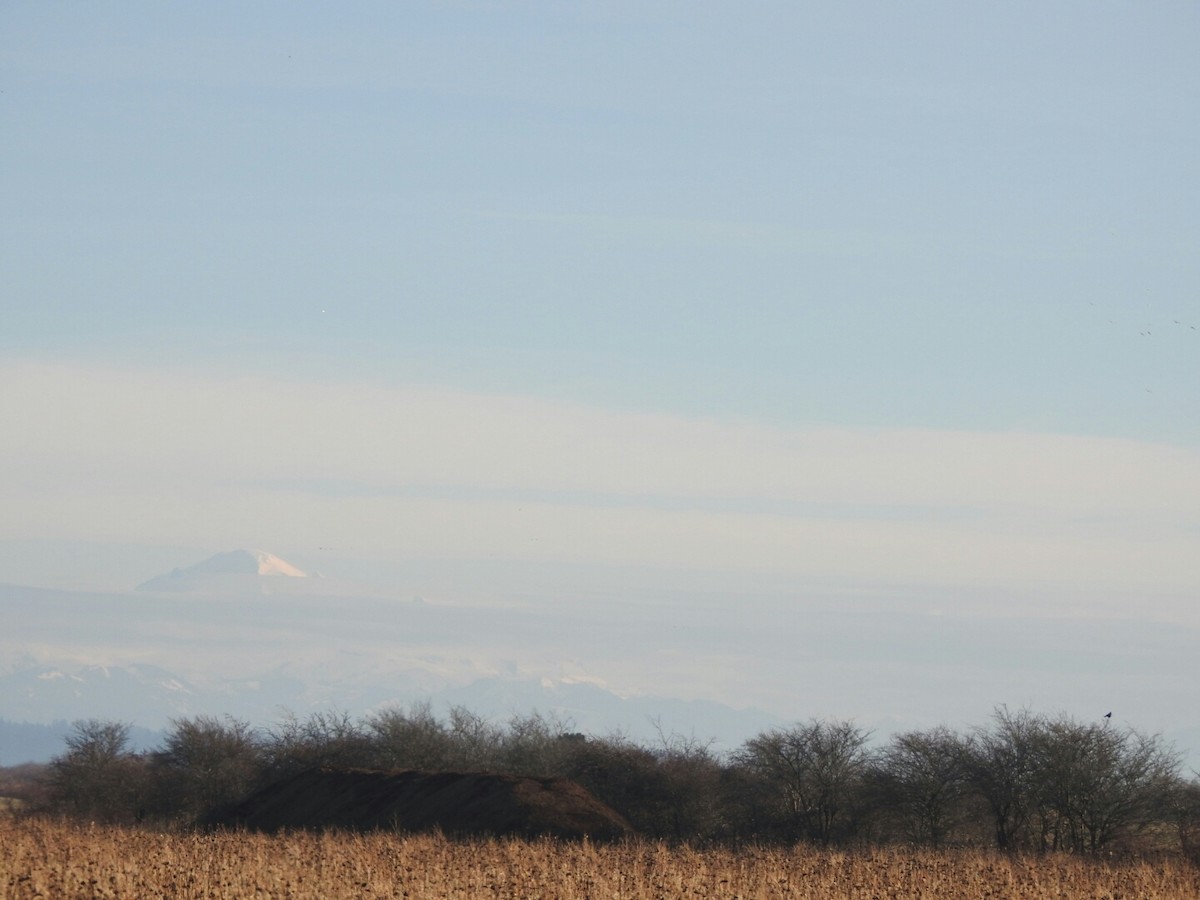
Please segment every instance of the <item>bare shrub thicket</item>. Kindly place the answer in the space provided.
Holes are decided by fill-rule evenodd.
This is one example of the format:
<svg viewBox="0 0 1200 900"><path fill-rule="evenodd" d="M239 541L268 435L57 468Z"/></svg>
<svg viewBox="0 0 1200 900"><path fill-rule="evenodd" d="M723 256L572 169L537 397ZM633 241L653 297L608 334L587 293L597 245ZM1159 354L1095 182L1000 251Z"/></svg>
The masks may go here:
<svg viewBox="0 0 1200 900"><path fill-rule="evenodd" d="M161 748L149 758L157 783L155 813L193 819L206 811L236 803L260 783L264 770L265 748L262 738L247 722L233 718L219 719L200 715L196 718L174 720Z"/></svg>
<svg viewBox="0 0 1200 900"><path fill-rule="evenodd" d="M1182 776L1179 756L1162 738L1115 726L998 708L990 723L962 735L944 727L906 732L872 746L869 733L850 722L813 720L762 732L726 756L715 753L710 742L663 733L650 746L619 736L580 735L568 721L535 714L497 723L458 706L440 719L427 703L378 711L362 720L338 711L286 716L262 732L239 720L199 717L174 721L160 749L144 755L128 752L128 725L92 720L76 723L65 752L49 766L45 807L90 821L191 820L212 809L233 804L264 784L316 767L496 772L572 778L623 816L644 836L675 841L808 842L823 845L902 843L923 846L991 846L1002 851L1100 853L1174 849L1196 857L1200 843L1200 781Z"/></svg>

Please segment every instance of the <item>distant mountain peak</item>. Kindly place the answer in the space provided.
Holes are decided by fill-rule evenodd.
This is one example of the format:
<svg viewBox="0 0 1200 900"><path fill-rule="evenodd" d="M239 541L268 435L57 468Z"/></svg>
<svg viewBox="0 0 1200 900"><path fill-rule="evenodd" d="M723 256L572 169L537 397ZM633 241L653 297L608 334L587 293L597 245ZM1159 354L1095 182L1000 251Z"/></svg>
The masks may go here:
<svg viewBox="0 0 1200 900"><path fill-rule="evenodd" d="M217 554L193 566L175 569L171 572L151 579L137 586L141 590L176 590L185 589L216 578L223 579L229 576L253 576L307 578L307 573L284 560L266 551L240 549Z"/></svg>
<svg viewBox="0 0 1200 900"><path fill-rule="evenodd" d="M276 556L263 550L235 550L218 554L185 570L175 570L197 574L236 574L281 575L293 577L307 577L305 572Z"/></svg>

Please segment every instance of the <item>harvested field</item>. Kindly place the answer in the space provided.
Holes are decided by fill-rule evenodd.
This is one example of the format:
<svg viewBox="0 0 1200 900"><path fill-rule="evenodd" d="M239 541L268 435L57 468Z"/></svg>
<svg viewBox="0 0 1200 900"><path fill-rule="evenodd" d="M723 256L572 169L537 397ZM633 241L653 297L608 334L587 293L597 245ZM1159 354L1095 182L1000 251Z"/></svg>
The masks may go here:
<svg viewBox="0 0 1200 900"><path fill-rule="evenodd" d="M414 771L385 772L362 770L319 769L304 772L264 788L230 810L212 817L201 824L270 832L288 829L394 830L415 832L435 830L454 836L501 836L615 839L632 834L627 821L576 783L563 779L475 773L429 773Z"/></svg>
<svg viewBox="0 0 1200 900"><path fill-rule="evenodd" d="M599 845L584 841L493 839L456 842L440 836L375 833L170 833L82 826L37 819L0 820L0 897L15 898L45 897L310 898L615 898L854 898L923 898L929 900L1080 898L1143 900L1193 900L1200 895L1200 870L1180 860L1100 864L1063 856L1017 859L979 852L823 851L805 847L790 849L687 849L640 841Z"/></svg>

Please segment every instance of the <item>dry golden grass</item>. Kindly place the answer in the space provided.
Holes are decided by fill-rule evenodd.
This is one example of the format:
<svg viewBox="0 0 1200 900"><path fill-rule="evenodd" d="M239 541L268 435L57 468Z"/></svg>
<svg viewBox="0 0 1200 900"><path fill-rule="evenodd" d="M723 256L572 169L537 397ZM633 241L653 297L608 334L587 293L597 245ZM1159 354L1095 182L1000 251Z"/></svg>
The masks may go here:
<svg viewBox="0 0 1200 900"><path fill-rule="evenodd" d="M980 852L824 851L812 849L689 849L642 842L608 846L549 842L496 841L452 842L436 836L325 834L295 833L278 836L238 833L192 834L77 825L34 819L0 820L0 897L337 898L341 897L492 898L822 898L1106 898L1110 900L1194 900L1200 896L1200 870L1181 861L1143 862L1103 865L1066 857L1013 859Z"/></svg>

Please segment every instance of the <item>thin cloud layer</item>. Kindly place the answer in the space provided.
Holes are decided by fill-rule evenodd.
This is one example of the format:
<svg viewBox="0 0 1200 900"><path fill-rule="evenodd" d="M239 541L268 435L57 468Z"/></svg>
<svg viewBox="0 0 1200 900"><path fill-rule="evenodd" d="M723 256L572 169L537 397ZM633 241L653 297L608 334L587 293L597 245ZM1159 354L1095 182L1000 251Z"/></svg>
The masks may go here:
<svg viewBox="0 0 1200 900"><path fill-rule="evenodd" d="M1178 597L1200 589L1200 577L1190 560L1200 519L1200 454L1191 448L1067 435L951 432L906 429L780 428L753 422L625 413L527 397L454 391L424 386L290 381L154 370L21 362L0 368L0 415L21 425L4 447L0 478L8 502L2 537L231 546L333 546L360 558L461 559L675 569L704 572L780 573L796 581L930 585Z"/></svg>

